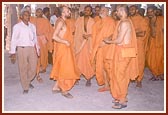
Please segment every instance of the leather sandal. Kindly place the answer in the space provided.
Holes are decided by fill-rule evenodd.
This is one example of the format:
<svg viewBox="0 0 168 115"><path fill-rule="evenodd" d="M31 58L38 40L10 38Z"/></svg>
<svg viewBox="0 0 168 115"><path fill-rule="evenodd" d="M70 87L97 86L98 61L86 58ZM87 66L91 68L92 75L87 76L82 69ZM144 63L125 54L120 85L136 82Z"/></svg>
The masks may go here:
<svg viewBox="0 0 168 115"><path fill-rule="evenodd" d="M63 96L69 99L72 99L74 97L69 93L62 93Z"/></svg>
<svg viewBox="0 0 168 115"><path fill-rule="evenodd" d="M127 106L127 104L116 103L111 107L115 109L120 109L128 107Z"/></svg>

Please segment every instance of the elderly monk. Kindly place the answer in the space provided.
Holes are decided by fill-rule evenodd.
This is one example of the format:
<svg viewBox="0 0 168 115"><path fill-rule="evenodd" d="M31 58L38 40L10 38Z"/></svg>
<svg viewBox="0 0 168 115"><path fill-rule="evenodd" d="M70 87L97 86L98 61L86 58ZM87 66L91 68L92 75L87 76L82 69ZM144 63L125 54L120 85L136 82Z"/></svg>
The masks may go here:
<svg viewBox="0 0 168 115"><path fill-rule="evenodd" d="M149 17L150 29L151 29L150 34L149 42L148 46L147 57L147 64L153 75L153 77L149 80L159 80L159 77L162 81L164 78L163 79L164 69L164 20L163 16L156 16L155 12L156 8L155 6L152 6L147 8L147 16Z"/></svg>
<svg viewBox="0 0 168 115"><path fill-rule="evenodd" d="M42 73L46 72L46 70L48 63L48 49L51 53L52 51L52 39L53 29L49 21L41 16L43 15L42 10L41 8L37 8L39 9L36 9L36 18L35 23L34 23L36 27L37 35L38 42L40 46L40 55L38 59L37 71L37 75L36 76L38 77L36 77L39 82L42 82L42 79L39 74L40 72Z"/></svg>
<svg viewBox="0 0 168 115"><path fill-rule="evenodd" d="M137 44L138 58L139 74L138 78L137 79L137 85L135 86L140 87L142 87L142 83L141 82L143 78L144 74L145 62L145 58L146 50L145 48L147 40L145 39L148 39L148 36L146 36L149 24L148 26L148 24L145 18L140 15L138 11L138 7L135 5L133 5L129 7L129 10L130 18L134 26L136 32Z"/></svg>
<svg viewBox="0 0 168 115"><path fill-rule="evenodd" d="M107 49L108 48L104 41L102 40L112 37L115 27L115 22L109 15L108 17L109 9L106 7L102 7L100 12L101 20L100 20L94 24L93 31L93 51L91 57L91 62L94 63L95 63L96 73L96 78L99 85L104 85L103 87L98 89L99 92L109 91L110 90L109 85L109 78L107 74L107 72L104 67L106 62L105 58Z"/></svg>
<svg viewBox="0 0 168 115"><path fill-rule="evenodd" d="M90 6L86 6L84 9L84 16L80 17L76 20L75 27L74 44L75 48L75 52L77 64L80 71L83 76L87 79L86 86L91 86L91 78L93 77L94 73L94 71L91 64L90 59L91 52L92 48L92 38L91 33L92 35L92 30L94 22L93 18L90 17L92 13L92 7Z"/></svg>
<svg viewBox="0 0 168 115"><path fill-rule="evenodd" d="M64 6L62 7L61 8L60 6L61 16L56 22L56 27L53 36L53 38L56 42L56 46L54 50L54 54L55 56L53 66L51 73L50 78L54 80L57 80L52 90L54 92L52 93L57 93L61 92L64 97L69 98L73 98L73 96L68 92L74 85L76 80L79 79L80 74L77 67L75 62L75 58L73 50L73 37L70 30L69 24L67 24L65 20L70 16L70 11L68 7Z"/></svg>
<svg viewBox="0 0 168 115"><path fill-rule="evenodd" d="M115 44L115 48L113 56L113 66L112 64L113 70L111 71L112 76L110 78L110 86L112 95L115 100L113 101L114 103L115 104L111 107L117 109L121 109L125 107L127 107L127 99L128 87L130 80L131 79L135 80L138 74L138 70L137 53L137 47L135 30L132 23L130 19L128 19L128 6L126 5L118 5L116 11L117 9L117 15L120 19L120 20L116 27L115 31L113 35L112 40L106 39L105 42Z"/></svg>

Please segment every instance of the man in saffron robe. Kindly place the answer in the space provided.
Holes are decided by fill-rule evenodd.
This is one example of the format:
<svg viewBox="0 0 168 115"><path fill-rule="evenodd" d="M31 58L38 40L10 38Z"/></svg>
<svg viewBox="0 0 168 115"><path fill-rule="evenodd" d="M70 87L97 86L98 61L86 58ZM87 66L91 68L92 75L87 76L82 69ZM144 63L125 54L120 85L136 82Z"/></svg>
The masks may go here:
<svg viewBox="0 0 168 115"><path fill-rule="evenodd" d="M100 13L101 19L94 24L93 31L93 49L91 57L91 62L94 63L95 63L96 73L96 78L99 85L105 85L97 90L100 92L108 91L110 90L109 85L109 79L106 71L104 65L105 67L104 63L106 63L105 56L106 56L106 52L108 47L107 46L103 40L106 39L110 38L113 34L115 27L115 22L109 15L108 17L109 9L106 7L102 7Z"/></svg>
<svg viewBox="0 0 168 115"><path fill-rule="evenodd" d="M135 80L138 74L138 70L137 53L137 47L135 30L132 23L130 19L128 19L128 6L126 5L118 5L116 9L117 11L117 15L120 19L120 20L116 27L115 31L113 35L112 40L106 39L108 40L105 40L106 43L110 43L115 44L115 48L113 56L113 66L112 64L113 69L110 78L110 85L112 97L115 99L112 108L119 109L123 109L121 108L127 107L127 99L128 87L130 80L131 79Z"/></svg>
<svg viewBox="0 0 168 115"><path fill-rule="evenodd" d="M83 76L87 79L86 86L91 86L91 79L94 75L94 71L91 65L90 58L91 53L92 49L92 35L91 37L92 32L92 28L94 23L94 19L90 17L92 13L92 7L90 6L86 6L84 9L85 16L80 17L76 20L75 27L74 44L75 48L75 52L77 64L80 71Z"/></svg>
<svg viewBox="0 0 168 115"><path fill-rule="evenodd" d="M145 58L146 50L145 48L147 40L145 40L149 38L146 37L148 26L149 26L145 18L141 16L138 12L138 7L135 5L133 5L129 7L129 10L130 18L134 26L136 32L137 44L138 58L139 74L138 78L137 79L137 85L135 86L140 87L142 87L142 83L141 82L143 78L144 74L145 62Z"/></svg>
<svg viewBox="0 0 168 115"><path fill-rule="evenodd" d="M150 34L148 47L147 56L147 64L153 75L153 77L149 80L159 80L159 77L162 81L164 78L163 76L164 72L164 20L163 16L156 16L155 12L156 8L155 6L150 6L152 7L148 7L147 12L147 16L149 17L150 29Z"/></svg>
<svg viewBox="0 0 168 115"><path fill-rule="evenodd" d="M73 96L68 92L74 85L77 79L79 79L80 74L77 67L75 62L75 58L73 50L73 38L70 29L70 27L67 27L71 24L66 24L66 21L65 21L70 15L70 11L68 7L65 6L61 7L60 6L61 15L56 22L56 27L53 36L53 38L56 42L56 48L54 45L54 51L55 59L54 57L53 67L50 76L51 79L56 80L56 82L52 90L54 94L55 93L61 92L64 97L69 98L73 98Z"/></svg>
<svg viewBox="0 0 168 115"><path fill-rule="evenodd" d="M40 72L42 73L46 72L46 70L48 63L48 46L49 46L49 52L52 52L53 48L52 47L52 39L53 29L49 21L49 20L46 19L42 17L43 13L42 14L42 10L43 9L39 8L37 9L36 10L36 16L37 16L34 25L35 23L37 34L37 36L38 42L40 46L40 55L38 59L37 72L37 80L40 82L42 82L42 79L39 74ZM48 45L49 43L50 45Z"/></svg>

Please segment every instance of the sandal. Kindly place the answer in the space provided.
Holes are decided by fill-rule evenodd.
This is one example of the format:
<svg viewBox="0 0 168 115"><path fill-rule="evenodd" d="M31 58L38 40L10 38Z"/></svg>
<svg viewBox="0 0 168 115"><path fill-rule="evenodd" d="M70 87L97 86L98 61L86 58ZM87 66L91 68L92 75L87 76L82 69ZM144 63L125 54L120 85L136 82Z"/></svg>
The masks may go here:
<svg viewBox="0 0 168 115"><path fill-rule="evenodd" d="M69 99L72 99L74 97L69 93L62 93L63 96Z"/></svg>
<svg viewBox="0 0 168 115"><path fill-rule="evenodd" d="M112 100L112 103L119 103L119 100L115 99L116 100Z"/></svg>
<svg viewBox="0 0 168 115"><path fill-rule="evenodd" d="M127 104L124 104L116 103L111 107L115 109L120 109L128 107L127 106Z"/></svg>
<svg viewBox="0 0 168 115"><path fill-rule="evenodd" d="M43 81L43 79L38 75L36 78L39 83L42 83Z"/></svg>

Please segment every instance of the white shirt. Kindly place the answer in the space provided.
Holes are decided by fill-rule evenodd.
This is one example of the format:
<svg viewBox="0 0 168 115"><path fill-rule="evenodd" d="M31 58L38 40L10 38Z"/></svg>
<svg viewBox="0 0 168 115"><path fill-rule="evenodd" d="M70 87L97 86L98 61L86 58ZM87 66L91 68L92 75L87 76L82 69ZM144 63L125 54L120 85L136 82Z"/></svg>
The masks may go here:
<svg viewBox="0 0 168 115"><path fill-rule="evenodd" d="M34 47L37 43L38 45L37 41L36 30L35 24L34 26L33 24L29 22L28 25L24 24L21 20L21 22L14 25L13 30L11 44L11 48L9 53L14 54L16 51L16 47L19 46L30 46Z"/></svg>
<svg viewBox="0 0 168 115"><path fill-rule="evenodd" d="M56 15L52 15L50 18L50 23L54 25L55 25L55 23L57 19Z"/></svg>

